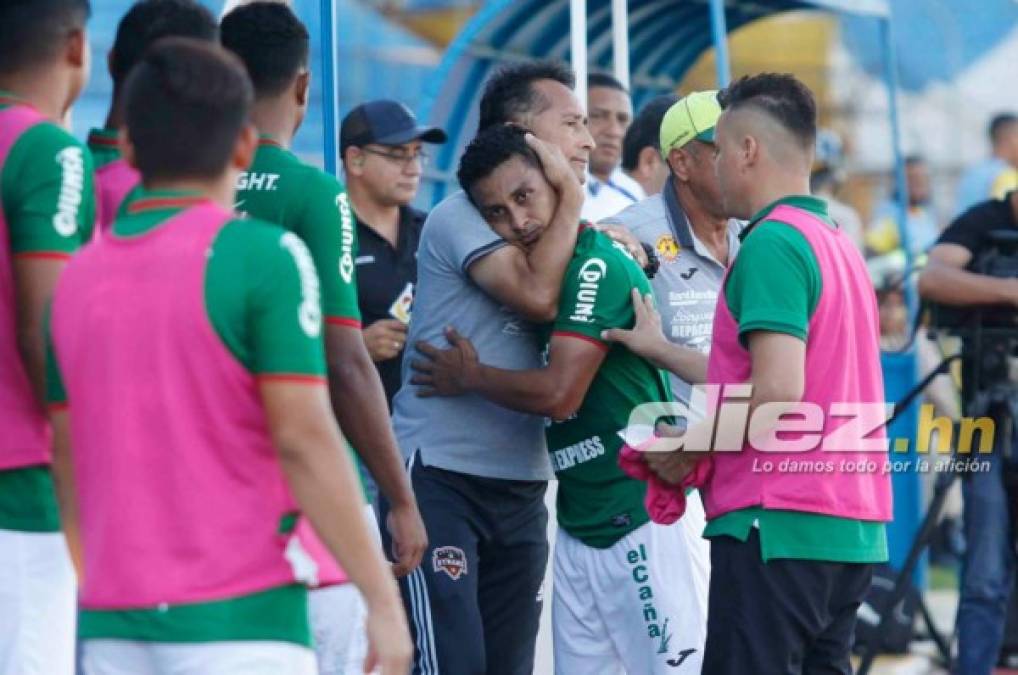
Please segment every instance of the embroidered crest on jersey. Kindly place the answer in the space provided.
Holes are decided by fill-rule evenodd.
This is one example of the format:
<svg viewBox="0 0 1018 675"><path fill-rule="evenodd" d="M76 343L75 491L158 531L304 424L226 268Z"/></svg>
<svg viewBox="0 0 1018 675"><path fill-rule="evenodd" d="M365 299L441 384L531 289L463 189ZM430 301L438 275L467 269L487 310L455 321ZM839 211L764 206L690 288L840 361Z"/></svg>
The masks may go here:
<svg viewBox="0 0 1018 675"><path fill-rule="evenodd" d="M677 258L681 248L672 235L666 234L658 238L654 247L662 261L667 262L674 262Z"/></svg>
<svg viewBox="0 0 1018 675"><path fill-rule="evenodd" d="M449 577L455 581L468 572L467 559L462 549L458 547L448 546L444 546L435 548L432 555L433 571L437 572L441 571L446 573Z"/></svg>

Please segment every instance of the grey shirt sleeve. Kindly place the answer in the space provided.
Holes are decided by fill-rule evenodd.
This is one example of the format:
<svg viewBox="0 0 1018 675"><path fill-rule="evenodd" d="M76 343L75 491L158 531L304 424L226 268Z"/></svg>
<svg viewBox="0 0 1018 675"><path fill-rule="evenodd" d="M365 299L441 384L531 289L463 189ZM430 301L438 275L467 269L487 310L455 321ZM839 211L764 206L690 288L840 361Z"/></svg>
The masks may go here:
<svg viewBox="0 0 1018 675"><path fill-rule="evenodd" d="M445 258L450 265L466 274L469 267L476 261L507 243L492 230L461 191L451 196L435 208L429 216L426 227L430 228L436 253Z"/></svg>

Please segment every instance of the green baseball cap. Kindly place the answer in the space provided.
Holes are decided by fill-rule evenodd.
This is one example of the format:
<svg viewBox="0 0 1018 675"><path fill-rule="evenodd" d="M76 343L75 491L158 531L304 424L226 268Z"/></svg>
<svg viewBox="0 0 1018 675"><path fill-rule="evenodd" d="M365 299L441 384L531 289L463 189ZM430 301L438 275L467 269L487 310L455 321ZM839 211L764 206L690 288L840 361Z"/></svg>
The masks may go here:
<svg viewBox="0 0 1018 675"><path fill-rule="evenodd" d="M662 155L666 157L671 149L681 148L693 139L707 142L714 142L714 133L716 124L722 112L717 100L717 90L694 92L682 98L670 107L663 117L660 129L660 147Z"/></svg>

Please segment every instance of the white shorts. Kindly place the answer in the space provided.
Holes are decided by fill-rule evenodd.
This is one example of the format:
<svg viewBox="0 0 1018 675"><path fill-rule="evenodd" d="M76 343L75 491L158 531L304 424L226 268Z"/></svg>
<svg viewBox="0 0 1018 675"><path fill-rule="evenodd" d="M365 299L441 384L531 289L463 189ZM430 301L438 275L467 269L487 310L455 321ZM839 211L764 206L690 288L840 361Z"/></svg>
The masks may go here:
<svg viewBox="0 0 1018 675"><path fill-rule="evenodd" d="M311 589L308 597L310 622L320 675L361 675L368 650L368 643L365 624L367 613L363 598L353 583ZM378 535L378 523L373 508L369 504L364 510L372 533Z"/></svg>
<svg viewBox="0 0 1018 675"><path fill-rule="evenodd" d="M367 638L365 626L366 608L360 593L352 583L310 590L308 598L311 624L316 656L320 675L361 675L367 654Z"/></svg>
<svg viewBox="0 0 1018 675"><path fill-rule="evenodd" d="M310 649L293 643L270 641L225 641L191 644L150 642L110 639L88 639L83 642L83 675L225 675L317 675L314 652Z"/></svg>
<svg viewBox="0 0 1018 675"><path fill-rule="evenodd" d="M699 495L690 493L685 516L670 527L648 523L627 535L607 550L587 546L560 529L555 546L552 614L555 669L559 675L694 675L700 673L706 634L709 580L709 544L702 536L705 520Z"/></svg>
<svg viewBox="0 0 1018 675"><path fill-rule="evenodd" d="M76 581L63 533L42 533L0 530L0 673L7 675L73 675L75 659Z"/></svg>

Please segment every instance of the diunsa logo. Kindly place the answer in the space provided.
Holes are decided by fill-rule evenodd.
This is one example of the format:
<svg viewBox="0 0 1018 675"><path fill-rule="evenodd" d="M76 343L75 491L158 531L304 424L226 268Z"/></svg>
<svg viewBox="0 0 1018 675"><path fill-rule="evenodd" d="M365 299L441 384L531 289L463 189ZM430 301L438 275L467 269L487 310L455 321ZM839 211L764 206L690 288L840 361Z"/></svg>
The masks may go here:
<svg viewBox="0 0 1018 675"><path fill-rule="evenodd" d="M82 201L84 186L84 176L83 153L80 147L72 146L63 149L56 155L55 159L62 169L62 175L57 207L57 211L53 218L53 225L56 232L62 236L67 237L74 235L78 229L77 217Z"/></svg>
<svg viewBox="0 0 1018 675"><path fill-rule="evenodd" d="M353 254L354 240L353 217L346 192L341 192L336 198L336 205L340 213L341 225L341 249L339 261L339 272L344 282L351 284L355 265Z"/></svg>
<svg viewBox="0 0 1018 675"><path fill-rule="evenodd" d="M578 322L591 322L597 295L599 284L605 275L607 268L605 261L599 258L589 258L581 267L578 273L579 285L576 297L576 302L570 320Z"/></svg>
<svg viewBox="0 0 1018 675"><path fill-rule="evenodd" d="M299 323L303 331L310 337L316 337L320 334L322 318L320 303L320 289L319 282L310 253L302 240L295 234L288 232L280 237L280 246L290 252L297 266L301 285L301 302L298 312Z"/></svg>

